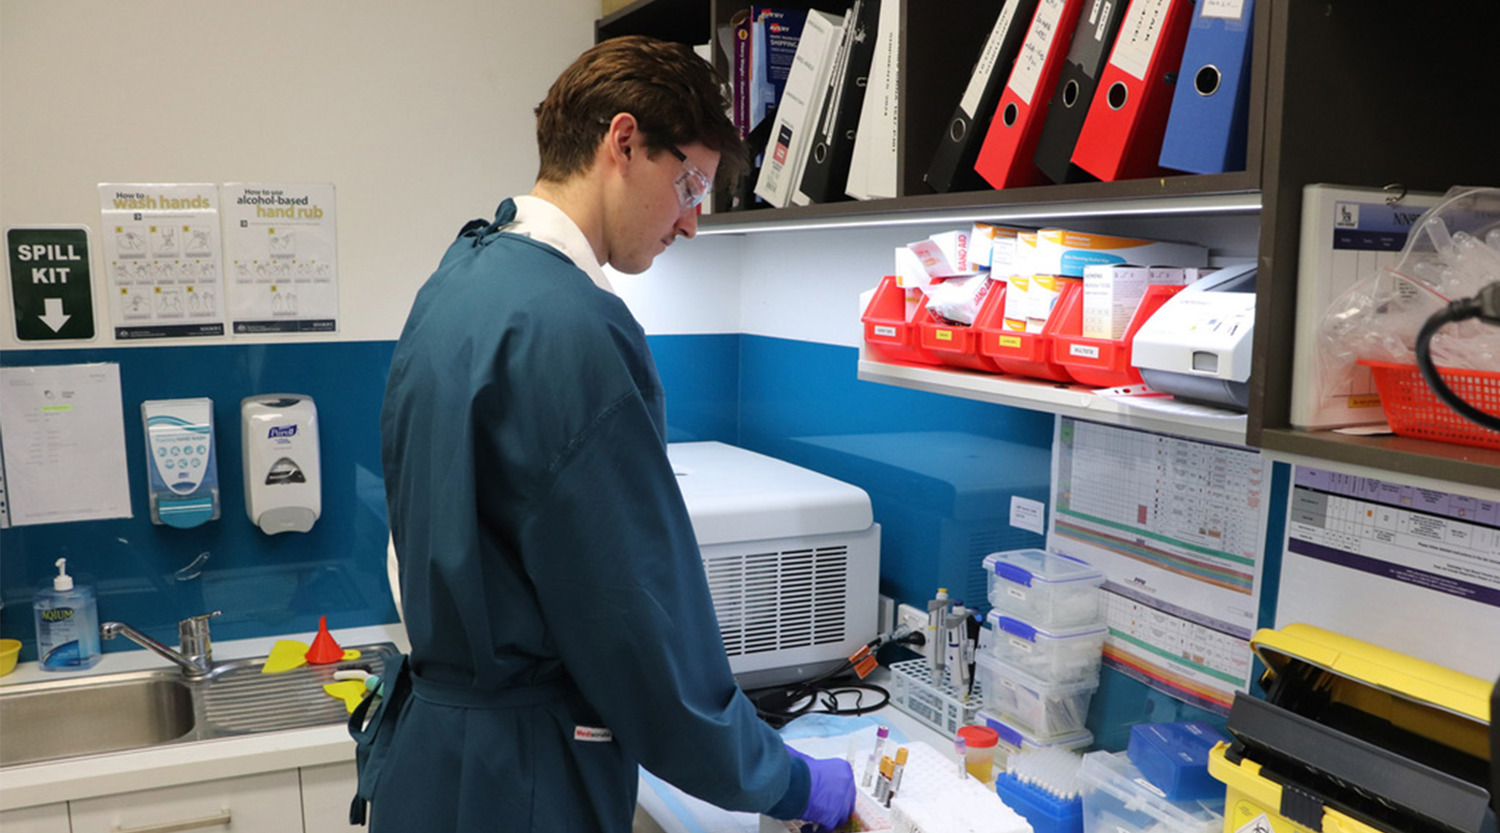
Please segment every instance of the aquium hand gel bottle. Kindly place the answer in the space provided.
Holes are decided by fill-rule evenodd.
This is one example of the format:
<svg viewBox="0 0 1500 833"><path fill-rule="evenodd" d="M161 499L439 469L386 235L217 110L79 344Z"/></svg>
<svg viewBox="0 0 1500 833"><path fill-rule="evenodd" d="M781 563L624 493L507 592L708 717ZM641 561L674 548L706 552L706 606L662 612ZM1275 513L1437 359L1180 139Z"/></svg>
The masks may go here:
<svg viewBox="0 0 1500 833"><path fill-rule="evenodd" d="M98 663L101 655L96 599L93 589L86 585L75 586L73 578L66 573L66 558L60 558L55 562L60 574L52 579L52 587L39 590L34 597L34 604L39 664L43 671L60 671L86 669Z"/></svg>

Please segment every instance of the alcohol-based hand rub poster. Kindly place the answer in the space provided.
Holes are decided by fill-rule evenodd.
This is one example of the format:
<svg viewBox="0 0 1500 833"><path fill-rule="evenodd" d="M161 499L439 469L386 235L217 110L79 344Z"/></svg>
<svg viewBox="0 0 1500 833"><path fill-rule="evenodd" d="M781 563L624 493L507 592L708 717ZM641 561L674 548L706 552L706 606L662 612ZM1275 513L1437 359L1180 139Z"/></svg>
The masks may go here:
<svg viewBox="0 0 1500 833"><path fill-rule="evenodd" d="M231 296L230 321L235 335L279 333L329 333L337 331L338 293L336 250L335 193L333 184L293 184L227 183L223 188L225 251Z"/></svg>
<svg viewBox="0 0 1500 833"><path fill-rule="evenodd" d="M128 184L101 183L102 238L112 323L116 340L151 339L225 335L225 312L217 186L213 184Z"/></svg>

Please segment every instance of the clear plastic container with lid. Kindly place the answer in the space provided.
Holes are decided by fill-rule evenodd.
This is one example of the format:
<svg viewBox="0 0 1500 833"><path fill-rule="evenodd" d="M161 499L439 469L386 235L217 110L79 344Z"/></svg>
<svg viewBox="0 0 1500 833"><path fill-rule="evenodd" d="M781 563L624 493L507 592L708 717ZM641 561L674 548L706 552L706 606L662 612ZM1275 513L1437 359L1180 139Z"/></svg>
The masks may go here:
<svg viewBox="0 0 1500 833"><path fill-rule="evenodd" d="M1047 626L1034 624L1023 619L992 610L988 615L987 622L992 631L991 650L998 659L1045 680L1066 681L1085 679L1098 674L1107 629L1102 622L1071 626Z"/></svg>
<svg viewBox="0 0 1500 833"><path fill-rule="evenodd" d="M1092 697L1100 685L1097 674L1089 679L1070 682L1046 681L1000 661L992 655L980 653L976 658L976 678L983 692L982 708L1033 734L1037 738L1048 740L1083 730Z"/></svg>
<svg viewBox="0 0 1500 833"><path fill-rule="evenodd" d="M1222 795L1215 800L1170 801L1134 766L1126 753L1092 752L1085 755L1079 773L1083 788L1084 829L1086 833L1216 833L1224 828Z"/></svg>
<svg viewBox="0 0 1500 833"><path fill-rule="evenodd" d="M992 553L984 559L990 604L996 609L1048 627L1085 624L1097 620L1100 615L1100 587L1104 579L1102 572L1079 559L1035 549L1021 549Z"/></svg>
<svg viewBox="0 0 1500 833"><path fill-rule="evenodd" d="M1054 746L1081 753L1093 745L1093 735L1088 729L1080 729L1075 732L1049 738L1040 738L1014 722L981 709L977 714L976 721L996 730L998 741L994 749L994 760L997 767L1003 769L1007 766L1010 756L1026 750L1040 749Z"/></svg>

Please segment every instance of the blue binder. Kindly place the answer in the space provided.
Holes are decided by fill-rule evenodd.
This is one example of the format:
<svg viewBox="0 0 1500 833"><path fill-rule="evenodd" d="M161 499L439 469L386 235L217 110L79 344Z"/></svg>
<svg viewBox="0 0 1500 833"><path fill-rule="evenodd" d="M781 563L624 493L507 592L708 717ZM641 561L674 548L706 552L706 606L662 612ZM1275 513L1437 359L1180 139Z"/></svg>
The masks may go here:
<svg viewBox="0 0 1500 833"><path fill-rule="evenodd" d="M1194 173L1216 173L1245 170L1249 82L1254 5L1253 0L1229 0L1225 2L1197 2L1187 39L1160 156L1162 167Z"/></svg>

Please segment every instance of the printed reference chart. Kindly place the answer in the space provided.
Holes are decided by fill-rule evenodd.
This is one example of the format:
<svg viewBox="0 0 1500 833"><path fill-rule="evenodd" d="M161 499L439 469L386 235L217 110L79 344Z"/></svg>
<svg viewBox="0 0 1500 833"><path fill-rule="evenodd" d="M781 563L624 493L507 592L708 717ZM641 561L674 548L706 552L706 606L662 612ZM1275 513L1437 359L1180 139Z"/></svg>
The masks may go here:
<svg viewBox="0 0 1500 833"><path fill-rule="evenodd" d="M1248 689L1252 663L1248 641L1257 624L1270 466L1258 451L1060 418L1054 444L1053 509L1048 549L1084 559L1106 573L1106 617L1110 631L1105 648L1105 663L1156 688L1208 709L1225 713L1236 691Z"/></svg>
<svg viewBox="0 0 1500 833"><path fill-rule="evenodd" d="M1343 633L1358 634L1362 639L1488 680L1500 673L1500 558L1500 501L1301 466L1295 468L1289 503L1284 562L1278 604L1278 622L1305 622Z"/></svg>

